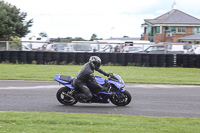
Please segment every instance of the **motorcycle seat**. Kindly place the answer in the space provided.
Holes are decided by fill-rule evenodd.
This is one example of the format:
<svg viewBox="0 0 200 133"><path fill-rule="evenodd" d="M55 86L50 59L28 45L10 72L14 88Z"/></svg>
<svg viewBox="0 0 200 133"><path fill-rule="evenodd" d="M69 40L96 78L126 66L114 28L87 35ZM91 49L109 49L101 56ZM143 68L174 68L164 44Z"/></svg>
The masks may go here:
<svg viewBox="0 0 200 133"><path fill-rule="evenodd" d="M74 79L70 76L64 75L60 75L60 78L59 79L63 81L70 82L72 81L70 80Z"/></svg>

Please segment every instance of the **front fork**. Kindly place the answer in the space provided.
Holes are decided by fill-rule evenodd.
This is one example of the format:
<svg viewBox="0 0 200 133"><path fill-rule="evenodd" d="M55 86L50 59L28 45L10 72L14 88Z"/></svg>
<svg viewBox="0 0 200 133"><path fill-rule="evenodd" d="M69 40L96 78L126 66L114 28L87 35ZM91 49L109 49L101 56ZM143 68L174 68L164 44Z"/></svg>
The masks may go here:
<svg viewBox="0 0 200 133"><path fill-rule="evenodd" d="M121 89L117 92L116 93L118 97L119 100L121 97L120 93L125 91L125 89L123 88Z"/></svg>

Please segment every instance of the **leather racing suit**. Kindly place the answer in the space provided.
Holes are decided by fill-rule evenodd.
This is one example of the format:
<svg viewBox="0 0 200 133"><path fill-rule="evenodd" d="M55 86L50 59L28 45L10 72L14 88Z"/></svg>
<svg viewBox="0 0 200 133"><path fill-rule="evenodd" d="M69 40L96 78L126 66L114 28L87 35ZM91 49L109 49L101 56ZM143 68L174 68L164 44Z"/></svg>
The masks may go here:
<svg viewBox="0 0 200 133"><path fill-rule="evenodd" d="M88 81L89 81L98 89L102 90L103 88L96 80L94 74L94 69L90 64L89 62L85 64L82 68L77 75L77 76L73 81L73 85L77 88L81 90L81 93L76 94L75 97L80 98L83 100L87 100L86 101L91 99L92 97L92 93L88 87L87 86ZM109 76L109 73L107 73L101 69L99 68L95 71L97 71L102 74L106 76Z"/></svg>

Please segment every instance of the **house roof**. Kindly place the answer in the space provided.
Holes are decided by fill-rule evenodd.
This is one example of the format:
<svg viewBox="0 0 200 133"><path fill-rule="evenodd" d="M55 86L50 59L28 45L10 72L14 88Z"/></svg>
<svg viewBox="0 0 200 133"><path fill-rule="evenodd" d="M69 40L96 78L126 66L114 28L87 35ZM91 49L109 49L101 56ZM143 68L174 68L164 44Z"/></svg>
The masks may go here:
<svg viewBox="0 0 200 133"><path fill-rule="evenodd" d="M155 24L190 24L188 25L195 24L200 25L200 19L196 18L181 11L176 9L174 9L154 19L145 19L145 23L146 22L150 23L154 25Z"/></svg>
<svg viewBox="0 0 200 133"><path fill-rule="evenodd" d="M140 38L134 37L128 37L118 38L114 38L112 37L105 40L140 40Z"/></svg>
<svg viewBox="0 0 200 133"><path fill-rule="evenodd" d="M198 33L196 34L191 35L184 37L178 39L180 40L200 40L200 33Z"/></svg>

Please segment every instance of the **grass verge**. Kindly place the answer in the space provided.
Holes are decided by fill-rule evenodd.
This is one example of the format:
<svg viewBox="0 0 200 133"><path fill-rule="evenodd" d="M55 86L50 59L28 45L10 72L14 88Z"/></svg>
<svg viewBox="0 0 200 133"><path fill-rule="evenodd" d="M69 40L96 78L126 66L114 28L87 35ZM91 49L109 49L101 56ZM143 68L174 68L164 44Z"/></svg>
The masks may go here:
<svg viewBox="0 0 200 133"><path fill-rule="evenodd" d="M139 116L117 115L111 115L89 114L80 114L58 113L30 113L8 112L0 112L0 132L3 133L53 133L80 132L84 132L91 133L89 132L109 133L113 132L117 133L121 133L123 132L127 133L131 132L140 133L194 133L199 133L200 129L200 118L170 118L166 117L162 118L156 117L143 117Z"/></svg>
<svg viewBox="0 0 200 133"><path fill-rule="evenodd" d="M200 85L200 69L194 68L161 68L143 67L123 66L103 66L101 67L104 71L114 73L119 75L123 78L125 82L134 83L139 83L160 84L179 84L196 85ZM83 66L73 65L37 65L19 64L15 65L11 64L0 64L0 79L21 80L43 80L52 81L54 77L55 74L71 75L71 76L75 77L81 68ZM95 72L96 75L103 76L97 72Z"/></svg>

